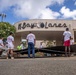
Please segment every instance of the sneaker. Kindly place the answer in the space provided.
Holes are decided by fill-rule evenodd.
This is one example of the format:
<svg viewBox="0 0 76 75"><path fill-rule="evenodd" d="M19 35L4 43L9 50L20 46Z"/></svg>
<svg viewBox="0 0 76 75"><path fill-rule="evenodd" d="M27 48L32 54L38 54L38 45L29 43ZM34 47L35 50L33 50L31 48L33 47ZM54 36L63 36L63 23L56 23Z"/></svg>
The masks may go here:
<svg viewBox="0 0 76 75"><path fill-rule="evenodd" d="M14 57L11 57L11 59L14 59Z"/></svg>

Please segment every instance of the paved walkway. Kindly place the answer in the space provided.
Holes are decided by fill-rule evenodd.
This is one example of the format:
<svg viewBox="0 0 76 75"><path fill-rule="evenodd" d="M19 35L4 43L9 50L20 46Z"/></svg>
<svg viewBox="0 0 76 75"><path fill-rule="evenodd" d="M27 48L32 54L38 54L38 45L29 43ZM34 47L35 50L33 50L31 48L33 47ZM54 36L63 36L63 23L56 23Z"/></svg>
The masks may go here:
<svg viewBox="0 0 76 75"><path fill-rule="evenodd" d="M49 58L30 58L16 59L10 60L12 59L0 59L0 75L76 75L76 57L51 57Z"/></svg>

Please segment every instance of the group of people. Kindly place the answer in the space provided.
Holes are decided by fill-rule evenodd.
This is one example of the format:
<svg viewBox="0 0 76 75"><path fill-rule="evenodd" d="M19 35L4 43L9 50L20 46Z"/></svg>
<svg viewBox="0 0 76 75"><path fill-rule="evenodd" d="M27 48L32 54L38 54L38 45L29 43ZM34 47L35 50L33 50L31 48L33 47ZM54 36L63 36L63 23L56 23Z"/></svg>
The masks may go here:
<svg viewBox="0 0 76 75"><path fill-rule="evenodd" d="M66 29L63 34L63 40L64 38L63 44L65 47L65 56L70 56L71 54L71 53L70 50L71 52L70 45L72 45L74 44L74 42L71 32L70 33L69 28L66 28ZM26 37L28 44L28 57L30 57L30 52L32 49L32 54L34 58L35 56L35 48L34 47L36 43L36 39L35 35L31 32L27 35L27 39ZM42 41L40 44L40 48L42 48Z"/></svg>
<svg viewBox="0 0 76 75"><path fill-rule="evenodd" d="M14 40L13 33L11 31L8 37L7 38L7 42L6 40L7 46L7 48L5 44L4 46L3 39L0 35L0 50L3 50L1 49L6 50L7 50L7 60L10 53L11 57L11 59L14 59L13 53L14 47Z"/></svg>
<svg viewBox="0 0 76 75"><path fill-rule="evenodd" d="M13 54L14 46L14 40L13 33L11 31L8 37L7 38L7 42L6 40L7 44L7 47L5 46L3 42L3 39L0 35L0 50L7 50L7 59L10 59L8 58L10 53L11 59L14 59L14 52ZM32 49L32 56L34 59L35 55L35 48L34 47L36 42L35 38L36 39L34 34L31 32L26 36L28 37L26 37L28 44L28 56L30 59L30 53Z"/></svg>
<svg viewBox="0 0 76 75"><path fill-rule="evenodd" d="M70 45L75 42L73 40L71 32L69 31L69 28L66 28L66 31L64 31L64 33L63 32L64 44L63 45L65 46L65 56L70 56ZM14 59L14 57L13 57L13 50L14 50L14 37L13 37L13 33L10 33L10 35L7 37L7 44L8 44L8 48L5 48L2 40L4 39L2 37L0 38L0 49L7 49L7 59L8 59L9 52L11 54L11 59ZM36 36L30 31L26 38L28 44L28 58L30 58L30 54L32 50L32 56L34 58L35 57L35 44L36 44ZM42 48L42 42L41 42L41 45L40 48ZM72 40L71 39L72 39ZM72 42L71 41L72 41Z"/></svg>

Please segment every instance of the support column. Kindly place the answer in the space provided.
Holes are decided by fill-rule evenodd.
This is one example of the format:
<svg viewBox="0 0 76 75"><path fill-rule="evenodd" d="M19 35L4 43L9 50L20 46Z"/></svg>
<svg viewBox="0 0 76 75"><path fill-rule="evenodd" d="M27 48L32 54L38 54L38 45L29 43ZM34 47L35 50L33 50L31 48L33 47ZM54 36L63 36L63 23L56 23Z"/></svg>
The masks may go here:
<svg viewBox="0 0 76 75"><path fill-rule="evenodd" d="M15 45L14 43L16 49L18 45L20 45L21 40L21 36L15 36L14 39L15 37L14 41L15 39Z"/></svg>
<svg viewBox="0 0 76 75"><path fill-rule="evenodd" d="M71 32L73 40L74 39L75 41L74 35L74 31L72 27L71 26L70 24L69 27L69 31Z"/></svg>
<svg viewBox="0 0 76 75"><path fill-rule="evenodd" d="M74 35L74 31L72 27L71 26L70 24L69 26L69 31L71 32L72 36L72 37L74 40L75 41Z"/></svg>
<svg viewBox="0 0 76 75"><path fill-rule="evenodd" d="M75 41L74 35L74 31L72 30L71 29L72 37L74 40Z"/></svg>

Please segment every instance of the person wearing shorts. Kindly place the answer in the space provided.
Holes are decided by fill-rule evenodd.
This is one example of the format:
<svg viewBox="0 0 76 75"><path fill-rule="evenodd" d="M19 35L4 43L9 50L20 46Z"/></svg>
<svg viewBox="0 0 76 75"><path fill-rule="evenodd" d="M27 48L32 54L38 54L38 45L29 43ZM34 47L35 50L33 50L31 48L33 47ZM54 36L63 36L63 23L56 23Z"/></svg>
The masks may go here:
<svg viewBox="0 0 76 75"><path fill-rule="evenodd" d="M11 31L10 34L7 38L8 47L7 58L8 60L8 55L10 54L11 55L11 59L14 59L13 55L14 45L14 40L13 33Z"/></svg>
<svg viewBox="0 0 76 75"><path fill-rule="evenodd" d="M70 45L71 33L69 30L69 28L66 28L66 32L65 30L63 34L64 40L65 52L65 56L70 56ZM67 51L69 50L69 52ZM68 55L67 53L68 52Z"/></svg>

